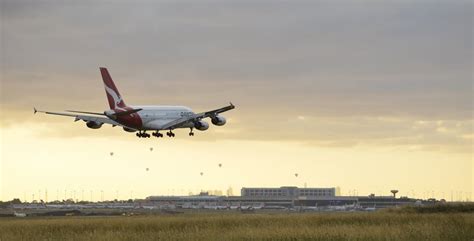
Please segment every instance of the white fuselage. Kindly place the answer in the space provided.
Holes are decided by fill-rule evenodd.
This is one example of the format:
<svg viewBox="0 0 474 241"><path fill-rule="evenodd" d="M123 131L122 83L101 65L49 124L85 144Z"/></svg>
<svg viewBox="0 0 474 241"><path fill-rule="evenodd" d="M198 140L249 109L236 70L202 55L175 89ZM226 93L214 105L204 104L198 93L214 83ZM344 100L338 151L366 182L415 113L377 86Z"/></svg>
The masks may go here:
<svg viewBox="0 0 474 241"><path fill-rule="evenodd" d="M194 112L190 108L183 106L129 106L137 109L143 109L137 113L142 121L143 129L146 130L160 130L163 125L172 121L185 117L194 115ZM186 125L179 127L181 128L189 128L194 126L193 122Z"/></svg>

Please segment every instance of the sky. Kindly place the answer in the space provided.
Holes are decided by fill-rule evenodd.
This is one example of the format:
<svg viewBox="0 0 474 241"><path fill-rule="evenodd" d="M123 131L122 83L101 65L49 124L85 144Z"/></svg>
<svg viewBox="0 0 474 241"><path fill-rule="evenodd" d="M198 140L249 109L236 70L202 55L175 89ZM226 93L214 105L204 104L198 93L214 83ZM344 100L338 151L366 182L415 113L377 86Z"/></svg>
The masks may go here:
<svg viewBox="0 0 474 241"><path fill-rule="evenodd" d="M370 1L207 1L25 1L1 0L0 81L0 200L44 198L47 189L49 200L74 197L94 200L105 199L196 193L202 190L226 190L231 186L234 194L240 194L240 187L277 186L340 187L342 195L390 195L390 189L399 189L401 195L466 200L474 197L473 156L473 2L460 0ZM69 109L101 112L108 107L99 72L99 66L107 67L127 104L186 105L199 112L234 103L237 108L223 115L229 120L225 127L211 126L209 130L189 137L186 130L177 130L175 139L141 139L116 127L104 126L97 130L88 129L83 122L75 122L67 117L34 115L32 108L60 111Z"/></svg>

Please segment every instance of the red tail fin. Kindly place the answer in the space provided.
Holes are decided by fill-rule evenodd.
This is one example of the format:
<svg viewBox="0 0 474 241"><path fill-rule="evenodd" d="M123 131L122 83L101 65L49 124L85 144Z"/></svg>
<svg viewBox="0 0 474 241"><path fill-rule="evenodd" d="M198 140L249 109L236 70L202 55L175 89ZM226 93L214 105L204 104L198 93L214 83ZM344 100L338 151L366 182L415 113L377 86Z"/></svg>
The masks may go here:
<svg viewBox="0 0 474 241"><path fill-rule="evenodd" d="M103 67L100 67L100 70L104 84L105 89L110 108L111 109L115 109L118 107L122 108L127 106L126 105L121 96L110 75L107 69Z"/></svg>

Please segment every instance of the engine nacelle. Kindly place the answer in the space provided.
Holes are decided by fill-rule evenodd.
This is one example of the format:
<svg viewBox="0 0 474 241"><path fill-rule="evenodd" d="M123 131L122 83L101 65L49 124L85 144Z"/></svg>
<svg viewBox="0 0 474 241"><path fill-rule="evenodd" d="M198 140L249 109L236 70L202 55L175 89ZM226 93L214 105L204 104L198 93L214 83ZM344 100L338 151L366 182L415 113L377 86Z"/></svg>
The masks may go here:
<svg viewBox="0 0 474 241"><path fill-rule="evenodd" d="M226 123L226 119L224 117L220 116L215 116L215 117L211 119L212 124L213 124L217 126L222 126Z"/></svg>
<svg viewBox="0 0 474 241"><path fill-rule="evenodd" d="M136 132L136 130L135 129L131 129L126 127L123 127L123 130L129 132Z"/></svg>
<svg viewBox="0 0 474 241"><path fill-rule="evenodd" d="M198 121L194 123L194 127L197 129L201 131L207 130L209 128L209 124L207 122L203 121Z"/></svg>
<svg viewBox="0 0 474 241"><path fill-rule="evenodd" d="M103 124L104 123L100 123L93 121L87 121L86 124L87 127L93 129L99 129Z"/></svg>

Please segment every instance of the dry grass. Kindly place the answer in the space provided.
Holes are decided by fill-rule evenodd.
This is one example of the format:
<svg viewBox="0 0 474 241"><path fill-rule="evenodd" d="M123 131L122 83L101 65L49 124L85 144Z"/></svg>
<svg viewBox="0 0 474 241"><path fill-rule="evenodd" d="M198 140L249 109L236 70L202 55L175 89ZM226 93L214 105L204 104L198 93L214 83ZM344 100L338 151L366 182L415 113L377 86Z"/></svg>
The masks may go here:
<svg viewBox="0 0 474 241"><path fill-rule="evenodd" d="M365 240L428 240L432 241L459 240L474 240L474 213L445 213L427 214L376 212L374 213L328 213L294 214L186 214L174 216L161 215L132 217L71 217L8 219L0 219L0 241L31 240L75 240L79 241L92 240L108 241L133 240L139 241L156 240Z"/></svg>

